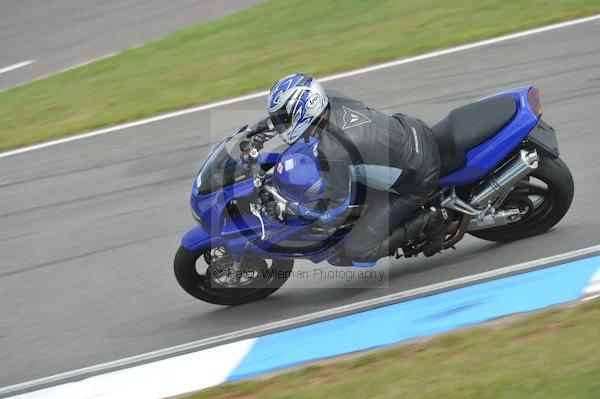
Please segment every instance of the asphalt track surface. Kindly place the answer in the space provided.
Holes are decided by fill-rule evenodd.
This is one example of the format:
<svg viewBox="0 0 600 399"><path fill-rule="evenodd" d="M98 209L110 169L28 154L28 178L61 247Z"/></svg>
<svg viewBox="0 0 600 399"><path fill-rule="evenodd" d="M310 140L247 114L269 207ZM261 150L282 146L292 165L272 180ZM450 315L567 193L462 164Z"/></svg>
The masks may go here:
<svg viewBox="0 0 600 399"><path fill-rule="evenodd" d="M88 0L0 0L0 69L29 60L36 60L33 64L0 75L0 90L100 57L158 38L178 29L223 16L258 3L263 0L110 0L106 1Z"/></svg>
<svg viewBox="0 0 600 399"><path fill-rule="evenodd" d="M451 109L485 95L532 82L543 90L544 118L558 130L562 156L574 174L577 192L570 212L556 228L541 236L510 244L491 243L468 237L458 245L458 249L429 259L391 260L388 288L357 288L363 283L318 279L307 288L290 285L263 301L233 308L208 305L187 296L178 286L172 274L172 260L183 232L194 224L188 209L188 195L196 172L210 148L210 143L240 124L244 118L250 121L264 113L264 99L252 100L0 159L0 354L0 386L7 385L188 342L270 322L594 245L598 243L600 215L596 207L600 189L600 137L598 133L600 101L600 40L600 22L596 21L330 82L326 85L361 99L371 106L416 115L433 124ZM306 262L298 262L298 268L310 268Z"/></svg>

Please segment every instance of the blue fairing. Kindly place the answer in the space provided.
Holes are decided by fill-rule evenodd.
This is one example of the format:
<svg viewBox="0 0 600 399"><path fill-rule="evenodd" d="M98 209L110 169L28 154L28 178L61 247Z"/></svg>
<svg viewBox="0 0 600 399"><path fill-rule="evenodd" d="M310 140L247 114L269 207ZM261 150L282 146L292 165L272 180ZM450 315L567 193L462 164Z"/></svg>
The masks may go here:
<svg viewBox="0 0 600 399"><path fill-rule="evenodd" d="M324 190L324 184L322 183L321 174L318 164L316 147L318 143L316 139L310 138L308 142L300 141L292 145L282 153L277 161L273 177L273 182L277 188L287 199L301 203L309 203L320 199Z"/></svg>
<svg viewBox="0 0 600 399"><path fill-rule="evenodd" d="M484 177L497 167L527 136L530 131L536 126L538 119L531 111L528 104L528 93L531 87L531 85L497 94L494 96L506 95L514 97L517 104L517 110L512 120L499 132L478 146L468 151L466 155L466 162L464 166L447 175L440 178L439 183L440 187L457 186L471 184L476 182Z"/></svg>
<svg viewBox="0 0 600 399"><path fill-rule="evenodd" d="M329 252L325 251L327 244L321 235L305 234L306 221L288 219L286 225L263 217L267 239L261 241L261 227L259 219L255 216L250 214L236 216L228 213L226 209L228 203L233 200L243 200L254 195L254 188L251 180L247 179L236 183L218 188L207 194L199 193L197 180L194 184L190 201L192 211L202 223L187 232L180 242L188 250L205 250L215 246L223 246L229 249L233 256L239 256L245 253L254 253L255 255L267 257L275 252L271 249L273 245L286 246L286 240L301 240L306 242L308 250L303 250L296 253L291 249L282 256L292 256L296 257L303 255L317 262L329 258ZM268 165L276 164L282 154L276 153L265 153L260 155L260 163ZM312 154L313 150L310 144L297 144L295 149L304 154ZM307 170L300 163L287 172L297 172L306 174ZM301 149L302 145L307 148Z"/></svg>
<svg viewBox="0 0 600 399"><path fill-rule="evenodd" d="M202 251L216 246L220 246L224 245L221 239L213 236L202 228L202 226L198 225L187 232L181 239L181 243L186 249L191 250L198 250Z"/></svg>

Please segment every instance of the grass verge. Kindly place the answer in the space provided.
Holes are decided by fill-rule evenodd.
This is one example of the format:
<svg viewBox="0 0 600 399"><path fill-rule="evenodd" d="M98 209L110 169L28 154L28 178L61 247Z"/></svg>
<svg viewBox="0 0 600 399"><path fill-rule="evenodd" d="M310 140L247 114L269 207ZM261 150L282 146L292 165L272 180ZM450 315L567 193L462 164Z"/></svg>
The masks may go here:
<svg viewBox="0 0 600 399"><path fill-rule="evenodd" d="M441 2L437 0L328 0L281 0L268 2L218 20L179 31L157 41L124 51L116 56L15 88L0 94L0 151L85 130L135 119L166 111L237 95L265 88L282 75L297 71L308 71L319 75L494 36L514 31L600 12L600 2L585 0L463 0Z"/></svg>
<svg viewBox="0 0 600 399"><path fill-rule="evenodd" d="M382 398L508 398L600 398L600 328L600 300L596 299L576 306L557 308L524 317L510 318L489 324L442 335L429 340L406 344L341 361L331 361L322 365L314 365L276 376L219 386L188 396L187 399L220 398L342 398L346 399L371 397Z"/></svg>

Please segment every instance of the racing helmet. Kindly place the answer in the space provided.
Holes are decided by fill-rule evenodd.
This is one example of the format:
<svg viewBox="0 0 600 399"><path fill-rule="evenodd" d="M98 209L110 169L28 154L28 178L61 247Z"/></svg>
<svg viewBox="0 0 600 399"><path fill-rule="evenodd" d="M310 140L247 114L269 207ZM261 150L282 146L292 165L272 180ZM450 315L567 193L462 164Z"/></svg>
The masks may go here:
<svg viewBox="0 0 600 399"><path fill-rule="evenodd" d="M303 73L297 73L285 77L276 82L271 89L268 98L268 110L271 121L276 131L286 143L290 145L294 143L316 122L326 109L328 104L328 98L322 86L311 75Z"/></svg>

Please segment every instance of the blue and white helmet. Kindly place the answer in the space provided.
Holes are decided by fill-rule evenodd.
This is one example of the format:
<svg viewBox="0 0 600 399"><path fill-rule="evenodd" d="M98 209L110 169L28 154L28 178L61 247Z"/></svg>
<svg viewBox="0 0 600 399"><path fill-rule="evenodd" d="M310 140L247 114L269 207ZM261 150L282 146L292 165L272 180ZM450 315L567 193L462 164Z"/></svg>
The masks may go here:
<svg viewBox="0 0 600 399"><path fill-rule="evenodd" d="M302 73L297 73L283 78L273 85L268 96L268 110L270 118L276 130L287 144L292 144L296 142L319 117L323 114L328 104L328 99L324 89L312 76Z"/></svg>

